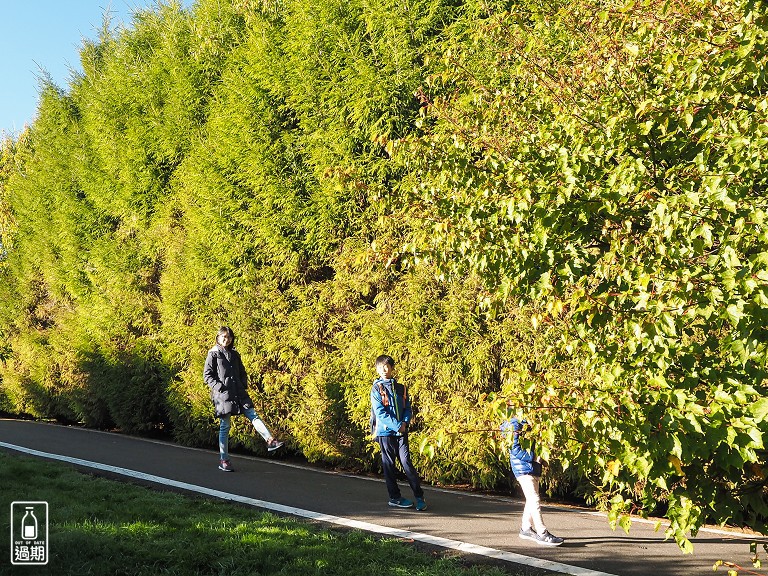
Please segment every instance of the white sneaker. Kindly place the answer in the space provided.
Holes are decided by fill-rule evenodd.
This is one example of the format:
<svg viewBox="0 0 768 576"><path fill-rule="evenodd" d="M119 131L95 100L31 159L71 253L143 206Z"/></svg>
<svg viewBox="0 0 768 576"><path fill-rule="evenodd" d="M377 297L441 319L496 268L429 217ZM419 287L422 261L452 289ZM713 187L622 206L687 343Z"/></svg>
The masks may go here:
<svg viewBox="0 0 768 576"><path fill-rule="evenodd" d="M521 529L519 533L520 538L534 541L538 541L538 536L534 530L530 529Z"/></svg>
<svg viewBox="0 0 768 576"><path fill-rule="evenodd" d="M284 442L273 439L268 443L268 447L267 448L269 452L275 451L284 445Z"/></svg>
<svg viewBox="0 0 768 576"><path fill-rule="evenodd" d="M547 531L542 534L536 536L536 542L541 545L550 546L557 546L561 545L564 541L564 539L553 535Z"/></svg>

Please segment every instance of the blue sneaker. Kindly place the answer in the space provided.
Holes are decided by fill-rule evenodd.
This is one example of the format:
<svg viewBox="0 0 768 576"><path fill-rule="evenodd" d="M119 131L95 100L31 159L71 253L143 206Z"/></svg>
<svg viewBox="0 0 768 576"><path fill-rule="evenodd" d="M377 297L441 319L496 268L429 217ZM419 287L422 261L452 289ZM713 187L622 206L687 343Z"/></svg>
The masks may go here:
<svg viewBox="0 0 768 576"><path fill-rule="evenodd" d="M413 506L413 502L405 498L400 497L402 498L390 499L389 498L388 505L392 507L405 508L409 508Z"/></svg>
<svg viewBox="0 0 768 576"><path fill-rule="evenodd" d="M424 499L422 498L417 498L416 500L416 504L415 509L418 511L423 511L427 509L427 505Z"/></svg>

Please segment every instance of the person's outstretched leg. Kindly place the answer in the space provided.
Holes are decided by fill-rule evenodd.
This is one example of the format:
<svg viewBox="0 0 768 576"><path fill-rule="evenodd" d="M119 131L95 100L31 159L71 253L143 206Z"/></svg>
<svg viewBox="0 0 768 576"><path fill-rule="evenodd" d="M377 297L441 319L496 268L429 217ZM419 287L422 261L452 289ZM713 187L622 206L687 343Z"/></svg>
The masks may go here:
<svg viewBox="0 0 768 576"><path fill-rule="evenodd" d="M249 419L256 431L260 434L267 444L269 451L275 450L284 444L283 442L277 441L253 408L248 408L243 411L244 415Z"/></svg>

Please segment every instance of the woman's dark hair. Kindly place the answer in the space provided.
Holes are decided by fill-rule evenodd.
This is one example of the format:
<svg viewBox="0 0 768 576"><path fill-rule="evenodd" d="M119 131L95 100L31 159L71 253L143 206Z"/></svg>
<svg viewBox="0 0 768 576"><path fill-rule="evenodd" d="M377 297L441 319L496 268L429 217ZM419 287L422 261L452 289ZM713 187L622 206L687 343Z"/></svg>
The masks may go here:
<svg viewBox="0 0 768 576"><path fill-rule="evenodd" d="M216 337L216 343L218 344L219 335L220 336L225 334L229 336L231 340L230 347L234 347L235 339L235 335L231 328L227 326L223 326L219 328Z"/></svg>

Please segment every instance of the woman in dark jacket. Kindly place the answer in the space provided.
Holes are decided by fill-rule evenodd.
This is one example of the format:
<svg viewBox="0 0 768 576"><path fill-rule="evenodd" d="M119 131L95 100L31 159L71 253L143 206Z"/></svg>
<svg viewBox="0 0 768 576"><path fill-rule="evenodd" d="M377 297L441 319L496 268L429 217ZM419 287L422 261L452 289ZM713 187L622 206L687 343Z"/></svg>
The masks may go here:
<svg viewBox="0 0 768 576"><path fill-rule="evenodd" d="M256 430L267 443L268 451L274 451L284 444L274 438L255 411L246 387L247 374L239 354L234 347L234 332L228 327L224 326L219 329L216 339L216 345L208 351L203 374L204 380L209 389L216 416L220 418L219 444L220 452L220 460L219 469L226 471L233 471L228 454L228 438L231 425L230 416L242 413L250 420Z"/></svg>

